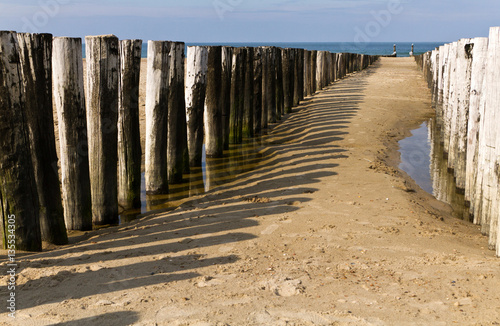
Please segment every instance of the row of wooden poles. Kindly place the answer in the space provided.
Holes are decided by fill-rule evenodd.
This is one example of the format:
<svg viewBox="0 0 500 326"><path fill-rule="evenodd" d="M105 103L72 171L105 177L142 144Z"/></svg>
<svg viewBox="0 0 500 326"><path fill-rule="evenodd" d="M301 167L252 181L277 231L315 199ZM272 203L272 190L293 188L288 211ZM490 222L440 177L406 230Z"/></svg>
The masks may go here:
<svg viewBox="0 0 500 326"><path fill-rule="evenodd" d="M470 205L470 220L481 226L482 233L489 236L489 249L496 249L497 255L500 256L500 234L499 230L500 200L500 35L500 27L492 27L488 38L467 38L440 47L415 58L422 68L432 92L436 111L436 119L441 129L441 140L448 163L448 169L453 170L458 191L463 192L466 200Z"/></svg>
<svg viewBox="0 0 500 326"><path fill-rule="evenodd" d="M140 206L141 180L141 149L139 129L139 92L142 40L120 40L112 35L86 37L86 78L84 83L82 40L78 38L54 37L50 34L22 34L3 30L0 34L0 144L2 224L4 247L9 241L8 219L15 217L15 242L18 250L39 251L43 240L55 244L65 244L68 240L66 230L91 230L94 225L118 224L119 205L126 209ZM181 42L149 41L147 62L145 171L146 191L150 194L168 193L168 184L181 182L190 167L201 166L203 143L207 157L221 157L230 144L239 144L246 137L257 135L288 113L303 99L348 74L367 67L376 58L363 55L271 47L241 47L204 46L188 47L187 61L184 54L185 44ZM54 131L53 104L56 108L60 145L60 181Z"/></svg>

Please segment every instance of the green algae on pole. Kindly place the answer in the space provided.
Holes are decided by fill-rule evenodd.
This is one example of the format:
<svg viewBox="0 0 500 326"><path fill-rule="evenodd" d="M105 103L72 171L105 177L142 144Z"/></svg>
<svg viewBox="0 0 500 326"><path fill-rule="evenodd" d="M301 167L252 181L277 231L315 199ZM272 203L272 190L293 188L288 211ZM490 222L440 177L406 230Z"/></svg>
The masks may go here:
<svg viewBox="0 0 500 326"><path fill-rule="evenodd" d="M166 41L148 41L148 48L145 115L146 115L145 163L145 179L146 193L151 194L164 194L168 192L167 161L168 97L167 88L168 66L168 47Z"/></svg>
<svg viewBox="0 0 500 326"><path fill-rule="evenodd" d="M68 239L65 225L59 176L57 167L58 163L54 130L52 92L52 34L33 34L23 33L17 35L19 44L23 86L25 95L26 115L29 131L31 152L40 208L40 224L42 240L58 245L68 244Z"/></svg>
<svg viewBox="0 0 500 326"><path fill-rule="evenodd" d="M62 201L63 202L65 223L68 230L76 230L85 231L92 230L92 211L89 166L88 155L87 122L85 107L84 80L82 57L82 40L78 38L57 37L53 38L53 56L52 73L54 93L54 104L56 108L58 121L60 153Z"/></svg>
<svg viewBox="0 0 500 326"><path fill-rule="evenodd" d="M29 138L29 131L26 119L25 95L23 91L21 69L19 55L19 49L16 32L0 31L0 117L0 162L1 166L0 173L0 219L3 244L3 248L31 251L42 251L42 246L39 215L39 205L33 165L30 151Z"/></svg>
<svg viewBox="0 0 500 326"><path fill-rule="evenodd" d="M117 37L113 35L104 35L102 36L86 36L86 63L87 67L86 90L87 122L89 150L89 161L91 185L93 220L94 225L101 225L118 224L117 165L118 161L117 152L118 93L119 75L119 42Z"/></svg>
<svg viewBox="0 0 500 326"><path fill-rule="evenodd" d="M123 209L141 208L141 163L142 155L140 139L139 104L139 91L140 75L142 40L122 40L120 43L120 69L119 92L118 133L118 160L119 164L118 185L118 203Z"/></svg>
<svg viewBox="0 0 500 326"><path fill-rule="evenodd" d="M191 46L187 48L187 59L185 95L186 107L187 135L189 158L189 163L190 167L202 167L202 156L204 137L204 123L203 119L205 106L205 99L207 83L207 69L208 51L207 47L199 46Z"/></svg>
<svg viewBox="0 0 500 326"><path fill-rule="evenodd" d="M225 102L223 98L225 94L222 89L223 75L222 47L218 46L208 46L207 61L206 96L204 110L205 149L207 158L208 157L218 158L223 156L224 142L222 109Z"/></svg>

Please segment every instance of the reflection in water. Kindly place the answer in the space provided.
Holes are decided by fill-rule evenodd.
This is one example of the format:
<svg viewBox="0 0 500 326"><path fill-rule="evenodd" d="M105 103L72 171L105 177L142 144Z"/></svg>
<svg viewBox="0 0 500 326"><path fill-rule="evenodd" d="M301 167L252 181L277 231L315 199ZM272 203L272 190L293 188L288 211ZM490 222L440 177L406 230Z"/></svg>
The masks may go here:
<svg viewBox="0 0 500 326"><path fill-rule="evenodd" d="M130 222L135 219L141 214L156 210L173 210L188 198L194 196L201 195L216 187L232 181L237 177L243 173L251 171L256 167L263 157L261 150L266 144L266 135L245 140L243 144L231 145L228 151L224 151L224 158L207 158L203 147L203 152L202 167L192 168L190 174L184 175L184 184L169 185L169 193L162 195L146 195L145 188L145 177L142 172L141 189L141 209L123 211L120 216L120 223Z"/></svg>
<svg viewBox="0 0 500 326"><path fill-rule="evenodd" d="M406 172L422 189L434 195L437 199L450 205L453 209L455 217L468 221L472 221L469 214L468 204L465 200L463 191L457 188L453 171L448 169L447 155L444 151L440 126L436 123L436 119L432 118L428 122L424 122L420 127L412 132L412 136L400 141L401 163L400 168Z"/></svg>

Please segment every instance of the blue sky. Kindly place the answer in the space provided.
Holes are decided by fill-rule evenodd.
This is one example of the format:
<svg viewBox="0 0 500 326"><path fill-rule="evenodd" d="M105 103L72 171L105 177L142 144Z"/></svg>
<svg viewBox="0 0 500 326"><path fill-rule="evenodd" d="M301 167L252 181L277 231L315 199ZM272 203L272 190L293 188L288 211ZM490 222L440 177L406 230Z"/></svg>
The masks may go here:
<svg viewBox="0 0 500 326"><path fill-rule="evenodd" d="M386 42L417 42L428 41L447 42L466 37L488 36L489 26L500 26L500 0L494 0L312 0L308 1L288 0L192 0L179 1L157 0L132 1L128 0L0 0L0 30L14 30L20 32L47 32L59 36L82 37L86 35L115 34L121 39L132 38L194 42L348 42L360 41Z"/></svg>

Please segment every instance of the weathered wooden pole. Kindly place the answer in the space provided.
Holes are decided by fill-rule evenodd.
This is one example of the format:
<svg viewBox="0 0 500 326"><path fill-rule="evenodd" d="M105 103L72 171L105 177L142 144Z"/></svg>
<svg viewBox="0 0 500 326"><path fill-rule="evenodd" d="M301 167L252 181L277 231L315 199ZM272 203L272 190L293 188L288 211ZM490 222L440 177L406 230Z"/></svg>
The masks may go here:
<svg viewBox="0 0 500 326"><path fill-rule="evenodd" d="M454 157L449 158L455 162L452 163L455 173L457 188L465 190L466 170L467 134L467 126L469 114L470 84L471 86L471 72L473 57L473 52L474 44L472 39L463 39L459 41L457 49L457 72L456 93L454 105L456 113L453 115L451 133L457 136L451 138L450 146L454 149L449 153L454 153Z"/></svg>
<svg viewBox="0 0 500 326"><path fill-rule="evenodd" d="M267 119L268 123L276 123L277 119L277 113L276 90L277 83L276 74L276 47L267 47L266 50L268 54L267 61L267 66L266 85L268 86L267 99Z"/></svg>
<svg viewBox="0 0 500 326"><path fill-rule="evenodd" d="M324 79L323 81L324 73L324 69L323 71L324 65L323 66L324 55L324 51L318 51L317 54L316 73L316 87L315 91L319 91L323 89L324 85Z"/></svg>
<svg viewBox="0 0 500 326"><path fill-rule="evenodd" d="M293 83L292 74L292 58L291 54L293 49L287 48L282 50L282 62L283 84L284 112L289 114L292 110L293 104L293 97L292 99L293 92L292 81Z"/></svg>
<svg viewBox="0 0 500 326"><path fill-rule="evenodd" d="M146 94L146 103L145 112L146 116L145 167L145 176L146 192L149 194L166 194L168 191L167 160L168 98L167 86L168 68L168 49L167 42L163 41L149 41L148 46L147 69Z"/></svg>
<svg viewBox="0 0 500 326"><path fill-rule="evenodd" d="M302 87L301 81L300 78L300 49L294 49L293 64L293 106L295 107L299 105L301 99L300 96L300 91Z"/></svg>
<svg viewBox="0 0 500 326"><path fill-rule="evenodd" d="M224 102L223 96L227 93L222 88L223 73L222 60L222 47L218 46L208 46L207 61L207 66L208 66L206 82L207 82L204 115L205 143L206 157L222 157L224 148L223 121L222 111Z"/></svg>
<svg viewBox="0 0 500 326"><path fill-rule="evenodd" d="M53 94L54 102L57 112L59 135L62 193L66 229L85 231L92 229L92 210L89 169L87 131L87 123L85 107L84 82L82 55L82 40L78 38L56 37L53 41L52 74L54 90Z"/></svg>
<svg viewBox="0 0 500 326"><path fill-rule="evenodd" d="M245 81L245 52L244 48L235 48L233 52L231 84L231 104L230 111L229 132L230 130L229 139L230 144L238 144L242 142L242 124L244 103Z"/></svg>
<svg viewBox="0 0 500 326"><path fill-rule="evenodd" d="M500 234L499 230L500 194L499 178L500 156L500 133L498 129L500 122L500 115L499 111L500 103L500 27L491 27L489 35L488 60L486 68L485 85L487 85L485 89L485 111L494 111L493 116L491 136L494 136L494 142L491 143L492 159L490 180L486 186L490 185L490 192L491 196L490 209L489 213L490 218L489 245L490 249L496 249L497 256L500 256ZM486 207L484 209L488 215L487 199L485 200ZM484 119L489 119L486 115Z"/></svg>
<svg viewBox="0 0 500 326"><path fill-rule="evenodd" d="M303 87L305 78L304 65L305 50L300 48L299 53L299 97L300 101L304 100L305 96L304 88Z"/></svg>
<svg viewBox="0 0 500 326"><path fill-rule="evenodd" d="M317 88L317 81L316 77L317 65L317 59L318 51L314 50L312 51L311 52L311 65L310 63L311 71L311 77L310 75L311 81L311 87L312 85L311 91L311 95L315 93Z"/></svg>
<svg viewBox="0 0 500 326"><path fill-rule="evenodd" d="M183 180L183 173L189 173L189 157L187 145L187 131L184 86L184 77L185 73L184 54L185 44L182 42L168 42L168 77L167 81L168 103L167 152L167 157L168 181L172 184L181 183Z"/></svg>
<svg viewBox="0 0 500 326"><path fill-rule="evenodd" d="M222 49L222 74L221 89L222 111L222 120L223 140L223 144L225 150L229 148L230 121L231 99L231 88L232 66L233 48L225 46Z"/></svg>
<svg viewBox="0 0 500 326"><path fill-rule="evenodd" d="M488 38L475 38L473 52L472 56L473 58L471 73L470 95L469 102L469 112L467 138L466 180L465 195L465 200L470 202L470 211L474 213L475 200L474 202L477 177L477 169L479 164L478 159L478 140L481 115L480 102L483 90L482 88L485 74L485 68L487 59L488 45ZM474 215L474 223L479 223L478 217Z"/></svg>
<svg viewBox="0 0 500 326"><path fill-rule="evenodd" d="M249 138L254 136L254 109L253 105L254 87L254 48L250 47L243 48L245 52L244 71L244 97L243 102L242 125L242 137Z"/></svg>
<svg viewBox="0 0 500 326"><path fill-rule="evenodd" d="M86 36L86 64L87 68L86 91L87 120L89 151L89 162L91 186L93 221L94 225L118 224L117 163L118 163L117 148L118 94L119 77L118 72L120 68L119 63L119 42L117 37L113 35L104 35L102 36Z"/></svg>
<svg viewBox="0 0 500 326"><path fill-rule="evenodd" d="M285 112L284 107L284 97L283 80L284 78L283 73L282 52L282 48L275 48L275 59L276 81L276 119L280 121L282 116Z"/></svg>
<svg viewBox="0 0 500 326"><path fill-rule="evenodd" d="M258 47L254 49L254 83L253 87L254 93L253 100L254 116L253 120L254 126L254 135L257 135L261 133L262 125L262 63L262 47Z"/></svg>
<svg viewBox="0 0 500 326"><path fill-rule="evenodd" d="M0 117L0 166L0 202L1 206L0 217L3 245L4 249L35 251L41 251L42 247L39 214L39 207L37 189L29 142L29 130L26 119L27 114L23 89L18 43L16 33L7 31L0 31Z"/></svg>
<svg viewBox="0 0 500 326"><path fill-rule="evenodd" d="M306 50L304 53L304 96L311 96L309 84L310 86L310 61L311 51Z"/></svg>
<svg viewBox="0 0 500 326"><path fill-rule="evenodd" d="M444 150L447 155L449 155L449 151L450 137L451 137L450 132L451 120L453 112L453 107L455 91L456 77L456 64L457 42L453 42L450 46L448 68L448 83L447 92L445 95L443 107L443 131L444 137L443 141L444 145Z"/></svg>
<svg viewBox="0 0 500 326"><path fill-rule="evenodd" d="M57 165L58 161L55 142L52 97L52 34L30 34L17 34L19 49L23 91L25 95L26 120L28 127L30 139L29 140L40 209L39 215L42 240L59 245L68 244L68 239L65 224Z"/></svg>
<svg viewBox="0 0 500 326"><path fill-rule="evenodd" d="M186 113L187 129L187 138L189 157L189 167L198 167L202 166L202 155L204 139L204 121L205 99L207 84L208 54L208 48L201 46L189 46L187 49L187 70L185 90ZM221 118L219 108L215 108L215 112L219 114L219 119Z"/></svg>
<svg viewBox="0 0 500 326"><path fill-rule="evenodd" d="M139 107L140 68L141 64L142 40L122 40L120 43L120 69L119 92L118 133L118 204L126 210L141 207L141 166L142 154L140 138Z"/></svg>

